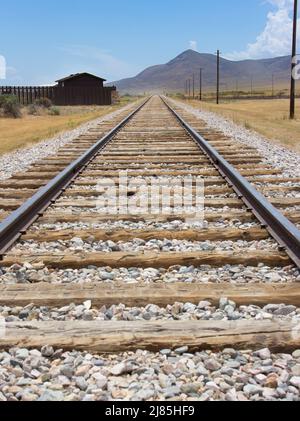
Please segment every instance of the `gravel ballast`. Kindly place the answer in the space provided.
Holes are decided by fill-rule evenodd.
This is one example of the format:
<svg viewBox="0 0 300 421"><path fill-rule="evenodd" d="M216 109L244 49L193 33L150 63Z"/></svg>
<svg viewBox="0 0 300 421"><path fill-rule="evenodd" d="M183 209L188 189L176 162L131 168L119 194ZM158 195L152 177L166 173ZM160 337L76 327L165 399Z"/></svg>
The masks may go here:
<svg viewBox="0 0 300 421"><path fill-rule="evenodd" d="M220 299L219 306L215 307L208 301L202 301L197 305L190 303L183 303L177 302L166 307L160 307L151 303L145 307L127 307L122 304L117 304L110 307L104 306L100 308L94 307L91 299L79 305L72 304L60 308L38 307L31 304L25 307L18 307L0 306L0 317L3 317L7 322L50 321L73 321L77 320L90 321L96 320L105 321L174 321L178 320L185 321L210 320L224 321L247 320L282 320L300 323L300 309L295 306L280 304L270 304L262 308L254 305L237 307L236 303L224 297Z"/></svg>
<svg viewBox="0 0 300 421"><path fill-rule="evenodd" d="M69 241L42 242L26 241L19 242L11 251L15 254L27 253L29 249L33 253L48 253L67 252L71 253L84 251L85 252L105 252L109 253L114 252L148 252L152 251L161 252L178 252L213 251L217 252L222 251L237 251L241 250L242 252L249 251L263 250L270 251L278 251L278 244L272 239L250 242L241 240L235 241L205 241L201 242L195 241L167 240L158 240L154 239L147 241L137 238L132 241L126 242L121 241L117 242L111 241L97 241L91 236L90 241L84 241L80 238L75 237Z"/></svg>
<svg viewBox="0 0 300 421"><path fill-rule="evenodd" d="M240 352L233 349L226 349L219 353L203 352L189 355L187 346L173 351L165 349L158 353L143 351L113 355L95 355L75 351L71 352L63 352L46 345L41 349L30 350L17 348L0 353L0 401L163 401L249 401L266 400L299 401L300 379L299 375L300 363L300 351L295 351L293 355L287 354L273 354L267 349L262 349L255 352L249 350Z"/></svg>
<svg viewBox="0 0 300 421"><path fill-rule="evenodd" d="M206 284L211 283L219 284L224 282L234 284L273 283L279 283L300 282L300 277L299 270L293 266L289 266L284 268L271 268L262 264L255 267L236 266L228 265L216 268L206 265L200 267L174 266L167 269L157 269L151 268L143 269L134 267L113 269L109 267L101 268L92 267L81 269L67 269L63 270L46 268L43 264L30 264L26 263L22 266L15 264L9 268L4 268L0 269L0 284L32 284L41 282L57 284L113 283L118 282L126 284L140 284L165 283L170 284L178 282Z"/></svg>

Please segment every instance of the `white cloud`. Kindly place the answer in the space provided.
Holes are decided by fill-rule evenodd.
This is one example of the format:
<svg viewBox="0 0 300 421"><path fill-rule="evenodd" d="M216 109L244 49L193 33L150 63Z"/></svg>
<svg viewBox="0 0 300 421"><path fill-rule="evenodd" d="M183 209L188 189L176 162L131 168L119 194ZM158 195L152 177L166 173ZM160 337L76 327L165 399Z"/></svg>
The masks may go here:
<svg viewBox="0 0 300 421"><path fill-rule="evenodd" d="M292 22L293 0L267 0L267 3L271 4L275 9L268 13L266 25L262 32L258 35L254 43L249 43L245 51L239 52L235 52L224 55L227 59L235 60L265 58L277 56L289 55L291 51Z"/></svg>
<svg viewBox="0 0 300 421"><path fill-rule="evenodd" d="M15 67L7 65L6 68L6 81L5 83L9 85L12 84L16 85L17 84L22 84L23 82L23 80L17 69Z"/></svg>
<svg viewBox="0 0 300 421"><path fill-rule="evenodd" d="M0 79L6 79L6 60L4 56L0 55Z"/></svg>
<svg viewBox="0 0 300 421"><path fill-rule="evenodd" d="M117 79L123 77L131 76L134 70L129 64L120 60L112 55L109 51L100 49L96 47L84 45L70 45L59 48L64 53L81 59L76 64L77 68L72 70L75 72L86 71L93 71L102 76L111 79Z"/></svg>
<svg viewBox="0 0 300 421"><path fill-rule="evenodd" d="M189 41L190 50L191 49L195 51L198 51L197 42L198 41L193 40Z"/></svg>

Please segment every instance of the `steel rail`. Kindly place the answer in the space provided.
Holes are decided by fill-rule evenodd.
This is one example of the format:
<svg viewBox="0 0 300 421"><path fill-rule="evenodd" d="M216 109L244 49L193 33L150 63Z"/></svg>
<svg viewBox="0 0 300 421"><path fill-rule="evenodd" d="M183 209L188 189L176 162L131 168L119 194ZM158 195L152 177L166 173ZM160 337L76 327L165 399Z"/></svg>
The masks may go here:
<svg viewBox="0 0 300 421"><path fill-rule="evenodd" d="M238 196L245 204L248 210L254 214L261 224L263 228L267 229L269 233L279 244L282 250L286 252L299 269L300 267L300 232L296 226L290 221L259 192L225 159L219 154L215 148L189 125L168 103L165 98L161 97L164 103L182 125L197 143L200 148L207 156L223 178L235 192Z"/></svg>
<svg viewBox="0 0 300 421"><path fill-rule="evenodd" d="M101 150L110 142L120 129L122 129L146 104L150 97L139 106L117 125L77 159L70 164L46 185L38 190L37 192L15 211L10 214L5 220L0 223L0 261L7 251L28 229L45 211L51 204L55 202L60 195L63 194L66 189L83 171Z"/></svg>

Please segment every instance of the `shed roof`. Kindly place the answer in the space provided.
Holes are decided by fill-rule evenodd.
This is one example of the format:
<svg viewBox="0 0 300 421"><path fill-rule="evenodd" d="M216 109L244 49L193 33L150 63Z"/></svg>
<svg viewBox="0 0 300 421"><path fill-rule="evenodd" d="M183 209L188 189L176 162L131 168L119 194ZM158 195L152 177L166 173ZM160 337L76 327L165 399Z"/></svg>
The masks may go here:
<svg viewBox="0 0 300 421"><path fill-rule="evenodd" d="M55 81L58 82L63 82L69 80L74 79L80 76L88 76L97 79L101 81L105 81L107 80L100 77L96 76L86 72L82 73L72 74L71 75L61 79Z"/></svg>

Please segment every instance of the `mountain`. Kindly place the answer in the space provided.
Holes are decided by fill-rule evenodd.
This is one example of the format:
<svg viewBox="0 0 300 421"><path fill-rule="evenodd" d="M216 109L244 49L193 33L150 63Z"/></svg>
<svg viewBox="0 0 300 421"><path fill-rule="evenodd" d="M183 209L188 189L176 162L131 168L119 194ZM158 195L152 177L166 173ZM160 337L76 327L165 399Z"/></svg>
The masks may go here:
<svg viewBox="0 0 300 421"><path fill-rule="evenodd" d="M172 60L165 64L152 66L146 69L134 77L113 82L121 93L155 93L164 91L173 92L181 92L184 90L185 82L188 78L192 78L192 74L195 73L195 87L199 90L199 69L203 67L203 87L207 89L214 87L216 82L216 56L211 54L204 54L191 50L187 50ZM289 81L290 75L290 56L286 56L277 58L254 60L232 61L222 58L220 59L221 89L226 90L236 89L237 83L240 88L245 87L250 89L252 77L254 87L271 86L272 82L272 75L274 74L276 84L285 84Z"/></svg>

